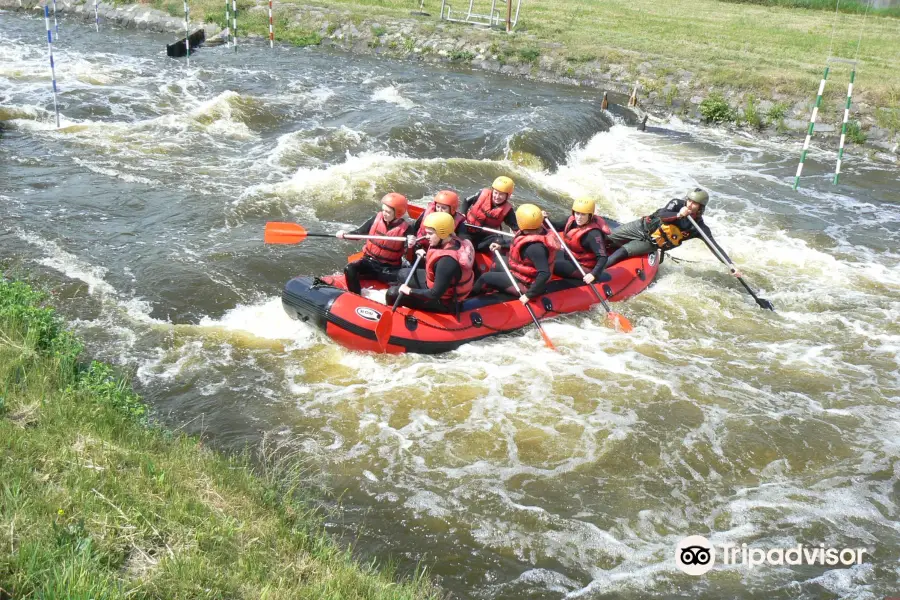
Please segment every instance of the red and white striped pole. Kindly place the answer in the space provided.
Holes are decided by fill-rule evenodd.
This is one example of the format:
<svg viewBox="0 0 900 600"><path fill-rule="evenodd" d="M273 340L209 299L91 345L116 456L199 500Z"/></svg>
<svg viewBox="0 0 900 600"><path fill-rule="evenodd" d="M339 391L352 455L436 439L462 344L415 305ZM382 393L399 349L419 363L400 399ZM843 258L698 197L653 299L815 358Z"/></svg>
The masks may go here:
<svg viewBox="0 0 900 600"><path fill-rule="evenodd" d="M274 48L274 40L273 17L273 0L269 0L268 4L269 8L269 30L270 48Z"/></svg>

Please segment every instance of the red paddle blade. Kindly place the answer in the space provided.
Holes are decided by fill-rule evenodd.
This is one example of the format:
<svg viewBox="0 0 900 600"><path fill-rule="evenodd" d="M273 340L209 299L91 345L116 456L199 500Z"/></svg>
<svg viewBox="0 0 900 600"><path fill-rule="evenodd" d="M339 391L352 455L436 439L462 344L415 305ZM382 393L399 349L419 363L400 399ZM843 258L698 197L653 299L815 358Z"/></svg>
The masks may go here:
<svg viewBox="0 0 900 600"><path fill-rule="evenodd" d="M348 263L355 262L363 258L364 257L364 253L362 252L358 252L354 254L349 256L348 257Z"/></svg>
<svg viewBox="0 0 900 600"><path fill-rule="evenodd" d="M417 219L424 213L425 209L411 204L409 204L407 208L407 212L409 216L413 219Z"/></svg>
<svg viewBox="0 0 900 600"><path fill-rule="evenodd" d="M544 340L546 346L550 349L556 351L556 348L542 327L540 327L539 330Z"/></svg>
<svg viewBox="0 0 900 600"><path fill-rule="evenodd" d="M393 311L386 311L381 316L375 328L376 340L379 346L383 352L386 351L392 328L393 317L394 315Z"/></svg>
<svg viewBox="0 0 900 600"><path fill-rule="evenodd" d="M609 312L607 316L608 322L610 326L621 332L629 333L633 330L633 326L627 318L620 314L615 312Z"/></svg>
<svg viewBox="0 0 900 600"><path fill-rule="evenodd" d="M265 227L264 242L268 244L296 244L302 242L307 236L306 230L300 225L295 223L279 222L267 222Z"/></svg>

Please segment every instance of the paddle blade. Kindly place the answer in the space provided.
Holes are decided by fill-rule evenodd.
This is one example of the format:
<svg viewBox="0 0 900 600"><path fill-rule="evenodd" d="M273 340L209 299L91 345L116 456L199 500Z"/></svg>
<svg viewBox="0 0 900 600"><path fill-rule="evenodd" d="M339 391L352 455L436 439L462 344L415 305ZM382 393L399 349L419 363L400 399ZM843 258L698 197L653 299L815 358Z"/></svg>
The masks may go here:
<svg viewBox="0 0 900 600"><path fill-rule="evenodd" d="M413 219L417 219L424 213L425 209L411 204L409 204L407 208L407 212L409 216Z"/></svg>
<svg viewBox="0 0 900 600"><path fill-rule="evenodd" d="M771 302L766 299L762 298L756 298L757 303L761 308L770 310L774 312L775 311L774 307Z"/></svg>
<svg viewBox="0 0 900 600"><path fill-rule="evenodd" d="M540 332L544 340L546 346L550 349L556 351L556 348L542 327L538 326Z"/></svg>
<svg viewBox="0 0 900 600"><path fill-rule="evenodd" d="M633 327L630 321L625 316L615 312L609 312L607 315L609 325L618 331L626 333L633 331Z"/></svg>
<svg viewBox="0 0 900 600"><path fill-rule="evenodd" d="M306 230L300 225L295 223L279 222L267 222L265 227L264 242L268 244L296 244L301 242L306 238L307 234Z"/></svg>
<svg viewBox="0 0 900 600"><path fill-rule="evenodd" d="M361 251L349 256L348 257L347 262L350 263L355 262L362 259L364 257L364 253Z"/></svg>
<svg viewBox="0 0 900 600"><path fill-rule="evenodd" d="M394 315L394 311L386 311L381 316L375 328L376 340L382 351L386 351L392 328L392 324Z"/></svg>

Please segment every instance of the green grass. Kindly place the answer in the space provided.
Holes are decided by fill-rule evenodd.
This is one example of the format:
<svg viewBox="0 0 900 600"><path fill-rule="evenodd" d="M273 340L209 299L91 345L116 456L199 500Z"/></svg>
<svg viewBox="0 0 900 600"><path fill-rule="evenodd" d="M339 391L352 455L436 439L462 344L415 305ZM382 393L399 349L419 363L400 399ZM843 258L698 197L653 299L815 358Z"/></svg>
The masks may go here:
<svg viewBox="0 0 900 600"><path fill-rule="evenodd" d="M842 0L838 3L834 0L719 0L725 2L744 4L750 4L814 10L821 10L833 12L837 9L842 13L863 14L868 10L871 15L900 17L900 8L896 7L883 8L879 9L869 8L869 2L856 0Z"/></svg>
<svg viewBox="0 0 900 600"><path fill-rule="evenodd" d="M550 0L523 6L519 24L532 37L528 49L546 55L549 44L559 43L561 55L578 61L591 56L604 63L617 63L632 69L647 59L672 72L682 69L692 72L697 86L721 85L754 92L758 98L768 98L775 92L796 96L814 96L829 49L834 15L826 11L798 10L794 8L707 0ZM883 107L891 82L896 82L896 65L900 63L900 41L896 20L870 14L866 22L860 54L857 93L860 101ZM373 20L383 15L408 20L409 11L419 7L414 0L333 0L316 4L347 10L359 17ZM833 54L853 57L863 16L843 13L836 23ZM489 44L493 54L503 54L503 48L524 42L518 36L493 31ZM844 65L834 67L832 80L849 76ZM435 0L427 0L425 9L435 13L440 4ZM218 8L218 0L197 0L196 4ZM447 35L457 28L472 31L467 25L453 25ZM415 21L422 28L432 22Z"/></svg>
<svg viewBox="0 0 900 600"><path fill-rule="evenodd" d="M358 564L323 531L321 518L310 507L309 479L294 453L277 447L256 457L257 471L250 470L250 456L226 458L203 446L198 440L148 424L146 406L106 364L81 362L81 344L64 330L53 311L43 307L44 297L24 284L1 280L0 285L0 527L0 597L96 599L226 598L233 599L396 599L437 598L439 593L421 574L400 582L390 563L380 570Z"/></svg>

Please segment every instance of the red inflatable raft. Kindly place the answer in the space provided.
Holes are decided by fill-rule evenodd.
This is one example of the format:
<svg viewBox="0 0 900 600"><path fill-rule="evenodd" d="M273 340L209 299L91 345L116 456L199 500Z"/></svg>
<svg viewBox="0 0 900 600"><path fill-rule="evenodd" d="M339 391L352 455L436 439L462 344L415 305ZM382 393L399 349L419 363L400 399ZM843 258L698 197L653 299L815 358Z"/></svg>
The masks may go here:
<svg viewBox="0 0 900 600"><path fill-rule="evenodd" d="M432 354L453 350L466 343L497 335L513 332L534 325L526 309L517 298L501 293L493 293L466 299L460 306L458 315L434 313L402 307L396 311L386 353L410 352ZM341 345L354 350L382 352L376 340L375 330L382 313L391 310L389 306L347 291L343 275L322 278L298 277L287 282L282 295L283 308L291 318L312 323ZM657 253L646 256L629 258L609 268L598 287L609 301L622 301L639 293L648 287L655 278L661 257ZM588 310L599 301L582 281L553 277L548 284L546 294L530 303L538 319ZM365 280L362 286L384 289L386 284ZM478 254L478 262L484 266L490 265L490 257Z"/></svg>

